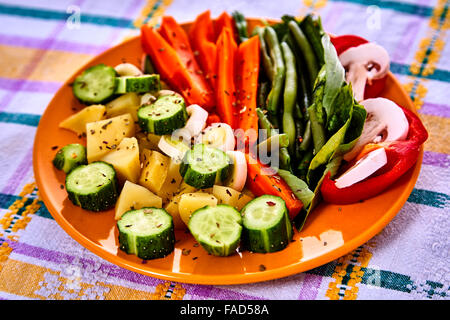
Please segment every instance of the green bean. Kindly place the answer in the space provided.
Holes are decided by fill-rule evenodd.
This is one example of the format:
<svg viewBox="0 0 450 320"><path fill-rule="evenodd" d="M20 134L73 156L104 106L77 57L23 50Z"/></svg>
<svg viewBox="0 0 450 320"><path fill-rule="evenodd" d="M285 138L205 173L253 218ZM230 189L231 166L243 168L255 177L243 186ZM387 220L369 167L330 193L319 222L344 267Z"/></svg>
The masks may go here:
<svg viewBox="0 0 450 320"><path fill-rule="evenodd" d="M303 152L308 150L311 144L312 137L311 130L311 121L308 121L305 128L304 132L302 136L302 140L299 146L299 151Z"/></svg>
<svg viewBox="0 0 450 320"><path fill-rule="evenodd" d="M311 83L311 87L313 87L316 78L318 73L318 69L319 69L317 60L314 51L303 32L296 21L290 21L288 24L290 30L297 44L301 50L305 59L306 64L309 72L309 78Z"/></svg>
<svg viewBox="0 0 450 320"><path fill-rule="evenodd" d="M258 90L257 102L259 107L263 109L266 109L267 105L266 106L268 92L270 91L270 84L266 81L264 81L259 83Z"/></svg>
<svg viewBox="0 0 450 320"><path fill-rule="evenodd" d="M260 41L260 45L261 59L264 71L268 79L272 82L274 77L273 72L273 65L270 57L268 51L266 43L264 39L264 27L255 27L254 31L258 36Z"/></svg>
<svg viewBox="0 0 450 320"><path fill-rule="evenodd" d="M279 134L279 130L275 129L273 125L260 108L257 108L256 110L259 122L259 126L263 129L265 129L267 134L267 138L269 138L278 134ZM281 147L279 151L279 154L280 168L287 170L291 170L291 167L290 162L291 162L289 153L286 147Z"/></svg>
<svg viewBox="0 0 450 320"><path fill-rule="evenodd" d="M300 27L308 40L318 61L319 67L324 64L324 48L321 40L324 32L321 21L320 16L311 14L308 14L302 21L300 24Z"/></svg>
<svg viewBox="0 0 450 320"><path fill-rule="evenodd" d="M312 149L309 149L307 153L301 159L297 168L297 176L301 179L306 181L306 176L310 163L314 156L313 151Z"/></svg>
<svg viewBox="0 0 450 320"><path fill-rule="evenodd" d="M244 16L241 12L235 10L232 14L240 40L240 42L245 42L248 38L247 24L246 20Z"/></svg>
<svg viewBox="0 0 450 320"><path fill-rule="evenodd" d="M325 143L326 141L326 137L325 130L322 123L321 124L316 114L314 107L316 105L312 104L314 105L310 106L307 110L309 114L311 125L311 131L313 140L314 148L314 154L318 153Z"/></svg>
<svg viewBox="0 0 450 320"><path fill-rule="evenodd" d="M268 95L267 104L267 108L269 112L269 117L273 123L277 122L276 118L278 113L279 102L284 83L285 77L285 68L282 51L275 30L271 27L265 27L264 38L267 42L271 59L273 64L273 75L272 88Z"/></svg>
<svg viewBox="0 0 450 320"><path fill-rule="evenodd" d="M282 128L284 133L286 133L289 139L289 146L288 148L291 154L294 154L295 150L296 138L296 129L294 117L294 109L296 104L297 92L297 83L296 62L295 57L292 51L289 46L286 42L282 42L281 46L283 54L286 71L283 99L284 104L282 120Z"/></svg>

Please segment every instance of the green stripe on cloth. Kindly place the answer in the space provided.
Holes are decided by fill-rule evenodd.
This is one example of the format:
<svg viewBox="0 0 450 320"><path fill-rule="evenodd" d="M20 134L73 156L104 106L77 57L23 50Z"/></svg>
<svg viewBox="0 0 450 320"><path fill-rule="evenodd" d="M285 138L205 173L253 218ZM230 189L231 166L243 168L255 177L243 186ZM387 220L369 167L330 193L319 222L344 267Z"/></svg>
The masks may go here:
<svg viewBox="0 0 450 320"><path fill-rule="evenodd" d="M419 74L415 74L411 73L410 69L410 65L401 64L397 63L391 62L390 67L390 71L395 74L411 76L413 76L426 79L434 80L446 82L450 82L450 71L440 69L436 69L432 74L425 75Z"/></svg>
<svg viewBox="0 0 450 320"><path fill-rule="evenodd" d="M12 123L24 125L37 127L39 123L41 117L40 115L30 114L20 113L0 112L0 122L7 123Z"/></svg>
<svg viewBox="0 0 450 320"><path fill-rule="evenodd" d="M449 195L442 193L436 192L420 189L414 189L408 199L408 202L430 206L438 208L443 208L447 207L450 199Z"/></svg>
<svg viewBox="0 0 450 320"><path fill-rule="evenodd" d="M329 0L332 2L338 2L351 3L366 6L377 6L383 9L388 9L403 13L408 14L416 15L424 17L429 17L433 14L433 9L432 7L403 2L374 0Z"/></svg>
<svg viewBox="0 0 450 320"><path fill-rule="evenodd" d="M71 15L63 11L35 8L2 4L0 4L0 14L11 15L32 18L50 20L66 20ZM124 18L120 18L101 15L96 15L84 13L80 13L80 23L87 23L99 25L104 25L113 27L124 28L134 28L132 20Z"/></svg>

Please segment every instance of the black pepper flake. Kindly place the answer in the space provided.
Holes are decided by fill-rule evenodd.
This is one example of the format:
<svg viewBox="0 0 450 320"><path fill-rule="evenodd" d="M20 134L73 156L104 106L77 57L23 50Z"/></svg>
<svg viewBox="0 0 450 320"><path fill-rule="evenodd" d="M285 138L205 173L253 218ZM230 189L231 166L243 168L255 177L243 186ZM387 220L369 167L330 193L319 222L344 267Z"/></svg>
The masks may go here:
<svg viewBox="0 0 450 320"><path fill-rule="evenodd" d="M174 178L173 178L170 183L172 184L177 182L176 181Z"/></svg>
<svg viewBox="0 0 450 320"><path fill-rule="evenodd" d="M198 257L193 257L192 260L194 260L198 259Z"/></svg>
<svg viewBox="0 0 450 320"><path fill-rule="evenodd" d="M61 184L60 187L62 189L64 189L64 185Z"/></svg>
<svg viewBox="0 0 450 320"><path fill-rule="evenodd" d="M276 204L276 203L271 201L267 201L266 204L270 206L275 206Z"/></svg>
<svg viewBox="0 0 450 320"><path fill-rule="evenodd" d="M226 189L226 193L231 197L232 195L230 191L228 190L230 189Z"/></svg>
<svg viewBox="0 0 450 320"><path fill-rule="evenodd" d="M191 250L189 249L182 249L182 254L186 256L190 254Z"/></svg>
<svg viewBox="0 0 450 320"><path fill-rule="evenodd" d="M51 149L53 150L55 150L59 147L57 146L52 146Z"/></svg>
<svg viewBox="0 0 450 320"><path fill-rule="evenodd" d="M262 264L260 265L259 266L259 271L265 271L266 270L266 266Z"/></svg>
<svg viewBox="0 0 450 320"><path fill-rule="evenodd" d="M105 130L107 127L108 126L112 123L112 120L109 121L101 127L101 128Z"/></svg>

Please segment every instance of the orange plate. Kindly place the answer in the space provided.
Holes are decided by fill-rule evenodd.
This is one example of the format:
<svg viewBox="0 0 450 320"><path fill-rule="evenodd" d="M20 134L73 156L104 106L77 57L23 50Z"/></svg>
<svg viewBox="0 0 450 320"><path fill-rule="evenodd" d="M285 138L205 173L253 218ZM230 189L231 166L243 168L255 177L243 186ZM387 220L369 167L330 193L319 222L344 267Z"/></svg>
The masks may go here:
<svg viewBox="0 0 450 320"><path fill-rule="evenodd" d="M346 254L366 242L382 230L404 205L413 188L418 177L422 160L422 152L414 167L385 192L378 196L360 203L349 205L334 205L322 203L310 214L302 231L294 235L295 240L284 251L268 254L260 254L245 252L235 254L229 257L216 257L209 255L200 247L194 247L195 242L191 235L183 231L176 231L176 247L173 253L163 259L151 260L144 264L135 255L128 255L118 249L118 233L115 222L113 210L97 213L90 212L73 205L67 197L66 191L60 187L64 184L65 174L53 168L52 161L56 152L51 146L63 146L69 143L80 142L85 143L84 139L77 138L75 134L57 127L61 121L74 113L73 108L82 108L73 95L70 85L78 74L89 66L101 63L113 66L125 61L140 65L142 53L139 37L136 37L108 50L85 65L62 86L48 106L41 119L36 133L33 159L35 175L40 194L49 211L62 228L79 243L97 255L121 267L143 274L163 279L187 283L204 284L233 284L250 283L275 279L306 271L325 264ZM382 95L409 109L414 110L414 106L400 84L393 75L389 73L385 89ZM250 29L260 22L255 19L249 19ZM182 255L182 249L190 249L190 255ZM188 28L190 24L184 24L183 28ZM261 269L260 265L265 265L265 271Z"/></svg>

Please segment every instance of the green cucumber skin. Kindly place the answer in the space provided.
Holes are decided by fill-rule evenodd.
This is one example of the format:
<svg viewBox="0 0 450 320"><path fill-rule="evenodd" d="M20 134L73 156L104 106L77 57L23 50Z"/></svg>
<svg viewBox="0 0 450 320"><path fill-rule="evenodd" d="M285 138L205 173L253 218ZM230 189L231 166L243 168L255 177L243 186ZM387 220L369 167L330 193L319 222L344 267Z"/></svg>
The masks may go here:
<svg viewBox="0 0 450 320"><path fill-rule="evenodd" d="M119 232L119 249L129 254L133 254L142 259L147 260L163 258L173 252L175 244L175 236L173 220L171 216L167 213L170 217L170 225L157 234L145 236L138 236L131 240L134 236L126 231L121 230L119 221L117 225ZM135 252L133 244L135 240L136 244L136 248L137 252ZM124 214L129 214L136 210L131 210ZM163 210L165 209L149 208L147 209L152 209ZM146 209L145 207L138 210Z"/></svg>
<svg viewBox="0 0 450 320"><path fill-rule="evenodd" d="M130 244L129 239L129 235L119 230L119 248L128 254L134 254L138 257L145 260L149 260L154 259L163 258L173 252L174 248L175 240L175 236L173 224L170 227L164 230L160 234L152 236L140 237L136 237L136 242L137 252L134 252L134 250Z"/></svg>
<svg viewBox="0 0 450 320"><path fill-rule="evenodd" d="M194 215L198 214L205 210L210 210L211 207L216 209L222 207L226 207L227 209L231 209L235 210L237 216L239 216L239 221L237 221L237 226L239 230L237 237L237 239L228 245L223 244L211 245L211 243L203 240L202 239L200 234L195 234L191 232L194 237L199 244L210 254L215 256L222 257L228 256L236 252L236 251L239 246L241 241L241 237L243 229L241 223L242 225L242 219L240 214L237 210L230 206L225 204L220 204L215 207L206 206L195 211L192 214L188 227L190 231L192 228L191 224L194 223L195 219L193 220Z"/></svg>
<svg viewBox="0 0 450 320"><path fill-rule="evenodd" d="M246 225L244 217L243 225L242 238L243 247L251 252L260 253L269 253L283 250L292 241L293 235L293 228L288 213L286 205L284 203L284 213L280 220L272 227L265 229L258 229L250 228ZM246 208L244 207L241 212L244 214ZM251 201L256 201L259 199L257 198ZM266 196L262 196L258 198L265 197Z"/></svg>
<svg viewBox="0 0 450 320"><path fill-rule="evenodd" d="M264 230L258 230L246 228L245 223L242 236L243 247L251 252L260 253L269 253L283 250L292 240L293 232L292 225L286 212L281 222L271 228Z"/></svg>
<svg viewBox="0 0 450 320"><path fill-rule="evenodd" d="M60 149L56 154L52 162L55 167L59 170L63 170L66 173L68 173L79 165L83 165L87 164L86 151L86 147L80 144L69 144ZM72 158L71 154L67 153L72 152L77 154L76 160Z"/></svg>
<svg viewBox="0 0 450 320"><path fill-rule="evenodd" d="M125 78L121 79L120 77L116 78L116 85L115 94L123 94L131 92L141 93L145 93L159 91L161 88L160 82L160 78L159 74L154 74L150 75L146 75L141 77L133 77ZM125 82L124 86L120 85L121 80Z"/></svg>
<svg viewBox="0 0 450 320"><path fill-rule="evenodd" d="M76 78L72 86L72 90L75 97L82 103L87 105L98 104L103 104L108 102L112 100L116 97L115 92L117 85L116 78L117 74L114 68L111 67L104 64L100 64L90 67L83 71L83 73ZM89 84L85 80L86 74L93 72L102 67L105 71L104 76L107 78L99 80L103 86L101 94L97 93L88 94Z"/></svg>
<svg viewBox="0 0 450 320"><path fill-rule="evenodd" d="M113 207L116 203L118 196L118 190L119 186L116 174L114 170L114 175L110 182L110 183L104 185L101 189L94 193L85 195L74 192L67 186L71 176L77 169L73 169L66 177L65 182L69 200L75 205L80 207L83 209L96 212L107 210ZM104 163L107 165L112 167L110 164Z"/></svg>
<svg viewBox="0 0 450 320"><path fill-rule="evenodd" d="M189 163L189 158L192 152L195 154L194 148L189 151L187 151L180 166L179 171L184 180L187 184L199 189L203 189L212 187L216 184L223 182L230 176L233 168L233 164L228 161L222 168L217 171L209 173L200 173L195 170ZM192 147L195 148L196 144Z"/></svg>
<svg viewBox="0 0 450 320"><path fill-rule="evenodd" d="M145 107L141 107L138 112L138 123L141 129L145 132L149 133L153 133L157 135L162 135L171 134L175 130L183 127L186 123L188 117L186 109L184 108L168 119L163 119L155 121L151 121L146 115L143 115L143 111Z"/></svg>

